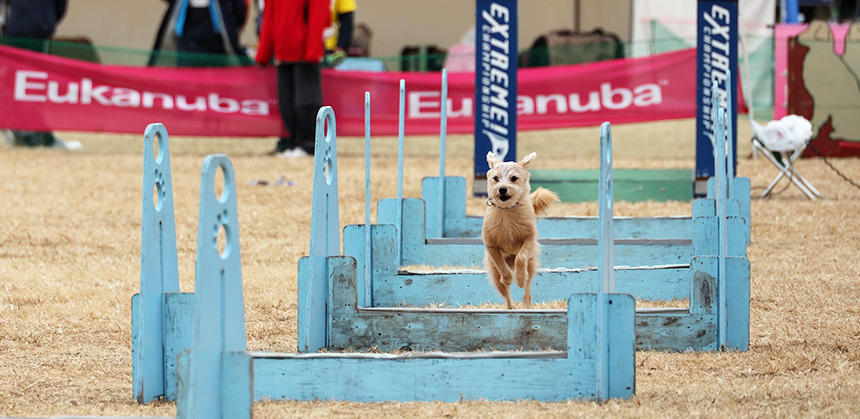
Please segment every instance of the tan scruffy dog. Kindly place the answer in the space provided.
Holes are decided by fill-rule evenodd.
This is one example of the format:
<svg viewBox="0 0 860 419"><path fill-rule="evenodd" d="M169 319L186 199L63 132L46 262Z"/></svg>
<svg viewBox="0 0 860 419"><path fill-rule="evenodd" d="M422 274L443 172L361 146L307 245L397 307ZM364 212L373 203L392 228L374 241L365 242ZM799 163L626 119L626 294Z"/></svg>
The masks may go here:
<svg viewBox="0 0 860 419"><path fill-rule="evenodd" d="M525 290L523 300L526 307L531 305L530 283L538 267L540 250L537 238L536 215L543 213L547 207L558 200L558 196L553 192L543 188L530 192L530 175L526 168L537 155L533 151L519 162L504 162L497 160L493 152L488 152L487 159L490 169L487 173L489 198L482 228L482 236L486 249L485 265L493 283L505 299L508 309L512 308L510 296L510 287L515 277L517 285Z"/></svg>

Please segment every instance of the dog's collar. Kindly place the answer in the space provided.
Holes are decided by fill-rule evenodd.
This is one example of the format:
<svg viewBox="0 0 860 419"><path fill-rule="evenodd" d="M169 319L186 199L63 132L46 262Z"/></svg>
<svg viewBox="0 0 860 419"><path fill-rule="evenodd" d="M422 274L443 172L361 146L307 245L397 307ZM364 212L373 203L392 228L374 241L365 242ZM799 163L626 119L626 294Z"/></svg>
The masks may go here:
<svg viewBox="0 0 860 419"><path fill-rule="evenodd" d="M492 198L488 198L487 202L487 206L494 206L499 209L502 210L508 210L516 208L520 206L521 202L518 201L515 205L510 207L504 208L498 206L493 202Z"/></svg>

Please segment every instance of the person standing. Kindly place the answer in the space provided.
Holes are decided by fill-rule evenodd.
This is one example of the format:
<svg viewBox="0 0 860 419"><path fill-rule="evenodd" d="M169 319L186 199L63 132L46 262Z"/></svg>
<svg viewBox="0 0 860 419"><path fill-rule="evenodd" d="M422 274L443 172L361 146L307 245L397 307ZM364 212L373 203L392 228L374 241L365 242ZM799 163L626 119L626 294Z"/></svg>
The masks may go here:
<svg viewBox="0 0 860 419"><path fill-rule="evenodd" d="M258 48L255 60L262 65L267 65L274 59L277 69L278 102L281 115L289 136L280 138L271 154L289 158L308 156L314 154L314 134L316 114L322 104L321 76L320 63L324 55L323 32L330 22L329 0L268 0L265 4Z"/></svg>
<svg viewBox="0 0 860 419"><path fill-rule="evenodd" d="M27 49L47 53L50 45L49 41L54 35L57 25L64 16L67 9L67 0L7 0L8 13L4 20L4 35L9 37L22 38L31 38L22 43ZM54 147L77 150L81 148L81 143L74 141L63 141L56 138L52 132L20 131L5 131L6 135L13 137L13 143L17 146L35 147L39 146Z"/></svg>
<svg viewBox="0 0 860 419"><path fill-rule="evenodd" d="M172 64L174 54L161 54L162 50L180 52L175 63L180 66L205 66L231 64L250 65L251 61L247 54L246 48L239 43L239 33L247 18L247 0L164 0L169 4L158 30L149 65Z"/></svg>
<svg viewBox="0 0 860 419"><path fill-rule="evenodd" d="M325 60L327 66L334 67L341 62L348 55L350 47L352 44L354 29L354 18L356 7L356 0L333 0L331 10L332 25L323 32L326 36L325 44L326 50L326 56Z"/></svg>

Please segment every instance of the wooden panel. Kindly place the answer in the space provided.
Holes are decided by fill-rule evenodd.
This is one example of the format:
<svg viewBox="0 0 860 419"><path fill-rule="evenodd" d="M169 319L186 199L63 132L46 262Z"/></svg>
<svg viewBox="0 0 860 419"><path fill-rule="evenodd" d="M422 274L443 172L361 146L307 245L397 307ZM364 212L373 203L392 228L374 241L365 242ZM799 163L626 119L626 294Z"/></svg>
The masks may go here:
<svg viewBox="0 0 860 419"><path fill-rule="evenodd" d="M455 238L456 242L450 244L444 239L436 239L429 244L425 224L425 204L421 199L405 199L403 205L403 236L401 265L458 266L482 266L484 257L484 247L479 237L469 238ZM675 238L652 240L637 238L619 238L615 243L615 257L616 265L624 266L688 264L692 253L691 238L681 239ZM568 238L545 238L541 244L541 266L552 267L581 267L597 265L597 239L572 236ZM381 215L394 211L391 207L397 207L397 200L383 199L379 205Z"/></svg>
<svg viewBox="0 0 860 419"><path fill-rule="evenodd" d="M449 402L464 400L509 400L532 399L544 401L557 401L573 399L594 399L594 360L507 358L473 359L407 359L397 360L374 358L313 357L309 358L254 358L255 399L318 400L347 400L363 402L384 401L398 401L403 402L427 400Z"/></svg>
<svg viewBox="0 0 860 419"><path fill-rule="evenodd" d="M299 327L298 332L298 344L301 351L315 351L327 346L326 326L324 323L308 324L313 321L321 322L325 317L325 308L329 293L328 289L325 257L340 254L340 234L338 196L336 125L334 111L330 106L321 107L316 118L313 191L311 221L311 233L309 255L309 274L298 278Z"/></svg>
<svg viewBox="0 0 860 419"><path fill-rule="evenodd" d="M317 399L368 401L408 401L427 400L450 401L479 399L496 400L536 399L545 401L596 398L595 351L596 326L593 314L597 296L592 293L571 296L567 317L571 339L566 345L570 349L564 358L559 352L529 353L518 355L514 353L466 354L307 354L303 355L254 353L254 382L256 399L312 400ZM609 316L620 325L611 335L610 347L618 347L617 358L609 364L620 369L610 369L613 390L608 397L628 398L632 396L635 383L631 374L634 361L632 344L625 350L624 342L632 342L633 299L628 296L615 294L611 296L615 302Z"/></svg>
<svg viewBox="0 0 860 419"><path fill-rule="evenodd" d="M635 321L631 319L630 313L635 311L635 303L632 296L623 294L609 294L610 307L608 313L609 335L609 357L608 364L610 373L609 382L609 397L619 397L623 398L632 397L635 393Z"/></svg>
<svg viewBox="0 0 860 419"><path fill-rule="evenodd" d="M402 350L422 351L435 350L449 351L502 350L516 350L564 349L567 327L563 310L473 310L378 307L363 309L356 306L358 296L356 286L357 274L354 259L350 257L330 257L328 267L332 280L332 301L330 317L330 349L367 350L373 348L383 351ZM647 323L654 326L636 330L637 334L655 334L636 341L636 348L683 350L704 341L699 331L712 327L710 318L700 314L690 315L689 311L674 310L664 313L637 313L637 325L641 316L671 316L672 320L665 323ZM708 345L695 349L713 349ZM379 226L382 231L387 226Z"/></svg>
<svg viewBox="0 0 860 419"><path fill-rule="evenodd" d="M133 351L133 366L138 366L133 374L133 392L139 403L147 403L164 392L164 380L163 371L160 367L164 355L162 349L163 294L167 292L179 292L179 284L169 144L167 131L162 124L150 124L144 133L141 253L141 269L139 307L133 326L137 351ZM157 147L158 155L154 155Z"/></svg>
<svg viewBox="0 0 860 419"><path fill-rule="evenodd" d="M195 287L197 306L195 310L190 361L190 380L179 380L178 386L189 385L188 390L182 393L188 397L184 402L189 405L193 417L229 417L227 407L235 405L242 400L241 392L231 392L225 395L227 372L233 372L225 361L236 361L236 357L224 357L225 352L246 352L246 338L236 193L235 172L230 160L225 155L210 155L204 160L201 177ZM216 172L222 172L223 182L220 195L216 194ZM218 239L219 230L224 232L223 248L219 248Z"/></svg>
<svg viewBox="0 0 860 419"><path fill-rule="evenodd" d="M371 284L372 306L427 305L442 303L453 306L462 305L472 305L501 301L497 291L492 286L483 271L474 271L466 273L412 274L399 274L393 257L396 233L393 225L376 225L372 227L373 264ZM669 265L640 268L628 268L618 267L616 273L616 286L618 291L633 294L637 299L666 300L689 298L691 277L687 265ZM540 270L532 284L533 302L563 300L572 293L596 291L596 268L576 270ZM344 252L359 261L359 284L363 284L364 236L364 225L351 225L344 228ZM512 295L521 301L522 289L512 286Z"/></svg>
<svg viewBox="0 0 860 419"><path fill-rule="evenodd" d="M669 314L655 313L651 314L637 313L636 320L636 348L646 350L675 351L697 350L712 351L717 349L716 332L716 314Z"/></svg>
<svg viewBox="0 0 860 419"><path fill-rule="evenodd" d="M744 257L727 257L726 295L727 301L727 349L745 351L749 350L750 298L750 269L749 260Z"/></svg>
<svg viewBox="0 0 860 419"><path fill-rule="evenodd" d="M679 217L650 217L644 218L616 217L615 228L615 238L671 238L688 239L692 237L692 227L689 223L691 217L681 216ZM466 216L465 211L466 187L465 179L458 177L447 177L445 196L446 217L445 222L445 237L480 237L482 217ZM597 238L597 217L570 217L552 218L548 217L538 219L539 236L546 238ZM429 177L422 181L422 199L427 203L428 219L437 219L438 197L438 179ZM378 223L394 223L393 218L388 218L394 214L384 213L381 204L378 214ZM433 234L428 237L438 237Z"/></svg>
<svg viewBox="0 0 860 419"><path fill-rule="evenodd" d="M176 366L177 358L180 353L191 348L192 342L192 328L197 301L197 296L192 293L169 293L164 296L165 305L164 334L164 359L163 363L165 372L165 399L174 400L177 389Z"/></svg>
<svg viewBox="0 0 860 419"><path fill-rule="evenodd" d="M570 356L570 352L467 354L424 354L420 355L366 354L285 354L253 353L253 362L246 352L233 352L221 350L222 366L200 363L197 357L213 349L208 347L185 351L180 357L179 373L180 381L177 409L178 417L248 417L251 412L249 393L253 391L254 399L385 401L410 401L427 400L450 401L479 399L496 400L534 399L544 401L596 398L595 351L593 346L579 345L571 341L564 345L569 348L581 348L577 357ZM573 295L568 302L567 327L571 335L593 342L596 332L592 312L598 297L593 294ZM621 323L632 322L633 311L632 298L624 295L611 295L616 302L610 316ZM617 382L618 393L609 393L609 397L631 397L635 379L622 367L622 375L610 370L610 377ZM332 257L328 264L333 275L340 276L347 270L355 270L355 265L343 257ZM219 317L225 314L214 300L206 299L197 307L198 313L212 313ZM221 389L220 397L211 399L196 398L198 387L213 385ZM201 375L192 372L204 365L211 371L222 370L221 374L213 374L214 383L201 381ZM632 339L632 330L620 328L613 335L610 345ZM621 364L633 364L634 353L630 350Z"/></svg>
<svg viewBox="0 0 860 419"><path fill-rule="evenodd" d="M333 302L329 349L340 350L349 349L362 350L376 348L382 351L405 350L420 351L439 350L443 351L508 350L538 350L548 348L563 349L566 341L566 317L563 312L519 313L512 311L505 313L478 313L454 310L429 312L422 310L368 310L356 309L357 293L355 285L356 273L353 258L333 257L328 259L333 285Z"/></svg>
<svg viewBox="0 0 860 419"><path fill-rule="evenodd" d="M463 305L478 305L486 303L503 303L502 297L489 281L484 270L459 273L408 273L386 276L377 275L373 278L374 306L424 306L440 304L455 307ZM617 292L629 293L642 300L662 300L685 299L690 298L691 276L688 266L645 269L617 269L615 279ZM573 293L594 291L600 282L595 268L585 270L540 270L533 281L531 288L533 301L538 302L563 300L565 296ZM522 301L523 290L518 287L511 287L511 297L516 301Z"/></svg>

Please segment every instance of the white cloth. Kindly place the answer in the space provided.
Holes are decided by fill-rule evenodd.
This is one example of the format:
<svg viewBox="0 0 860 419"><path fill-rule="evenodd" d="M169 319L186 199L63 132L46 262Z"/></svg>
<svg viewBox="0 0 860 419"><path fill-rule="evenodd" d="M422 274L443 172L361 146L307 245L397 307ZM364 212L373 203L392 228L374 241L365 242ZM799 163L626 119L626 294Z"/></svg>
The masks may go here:
<svg viewBox="0 0 860 419"><path fill-rule="evenodd" d="M189 0L189 6L195 8L202 8L209 7L210 0Z"/></svg>
<svg viewBox="0 0 860 419"><path fill-rule="evenodd" d="M781 119L770 121L764 128L753 121L752 126L754 134L765 146L768 150L784 152L793 151L803 148L813 135L811 123L802 116L794 115L787 115Z"/></svg>

